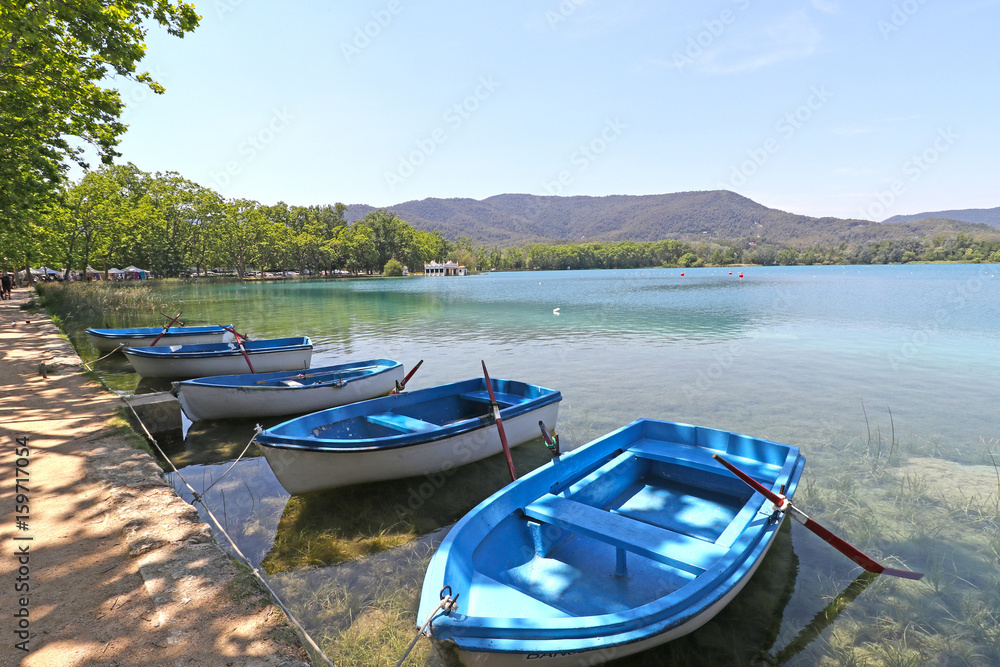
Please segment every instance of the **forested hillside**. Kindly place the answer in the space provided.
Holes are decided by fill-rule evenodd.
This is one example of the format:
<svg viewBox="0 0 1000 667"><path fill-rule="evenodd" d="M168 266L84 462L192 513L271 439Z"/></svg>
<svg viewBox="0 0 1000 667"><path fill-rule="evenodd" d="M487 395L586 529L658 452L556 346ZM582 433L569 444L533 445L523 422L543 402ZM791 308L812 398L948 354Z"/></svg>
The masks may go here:
<svg viewBox="0 0 1000 667"><path fill-rule="evenodd" d="M947 219L964 222L984 224L1000 228L1000 207L986 209L966 209L919 213L915 214L894 216L883 221L885 223L913 222L929 218L942 219Z"/></svg>
<svg viewBox="0 0 1000 667"><path fill-rule="evenodd" d="M570 197L503 194L481 200L432 198L401 203L387 208L419 230L439 230L447 238L467 237L478 243L505 246L535 242L654 241L663 239L696 240L764 238L770 241L799 247L822 243L857 243L961 233L977 236L998 234L997 229L984 225L941 219L886 225L870 221L809 217L766 207L731 191L722 190L639 196L615 195L602 197L574 196ZM345 218L352 221L363 217L375 209L366 205L350 205Z"/></svg>

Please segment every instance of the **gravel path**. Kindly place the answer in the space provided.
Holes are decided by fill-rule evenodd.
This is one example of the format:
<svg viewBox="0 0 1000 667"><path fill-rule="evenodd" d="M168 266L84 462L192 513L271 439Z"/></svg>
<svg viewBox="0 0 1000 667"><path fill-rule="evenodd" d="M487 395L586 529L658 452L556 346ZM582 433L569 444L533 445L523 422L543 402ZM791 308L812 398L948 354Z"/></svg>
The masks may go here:
<svg viewBox="0 0 1000 667"><path fill-rule="evenodd" d="M46 315L19 309L34 292L14 290L12 300L0 301L0 473L0 638L0 664L38 667L91 665L299 667L308 658L281 612L259 593L250 575L240 573L211 537L208 526L200 522L196 511L175 494L150 456L128 445L128 435L111 423L120 401L81 373L80 360Z"/></svg>

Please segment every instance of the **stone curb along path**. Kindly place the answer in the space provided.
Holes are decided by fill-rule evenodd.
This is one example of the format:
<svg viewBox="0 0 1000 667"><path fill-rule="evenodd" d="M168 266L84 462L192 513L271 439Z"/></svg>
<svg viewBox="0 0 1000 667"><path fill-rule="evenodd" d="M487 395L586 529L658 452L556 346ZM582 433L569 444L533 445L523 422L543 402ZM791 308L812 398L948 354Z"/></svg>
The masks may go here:
<svg viewBox="0 0 1000 667"><path fill-rule="evenodd" d="M83 375L79 357L46 315L18 308L34 293L15 289L12 300L0 302L0 476L0 665L28 667L209 665L302 667L307 656L282 613L240 572L215 541L195 509L176 494L151 456L130 446L125 433L110 422L120 401Z"/></svg>

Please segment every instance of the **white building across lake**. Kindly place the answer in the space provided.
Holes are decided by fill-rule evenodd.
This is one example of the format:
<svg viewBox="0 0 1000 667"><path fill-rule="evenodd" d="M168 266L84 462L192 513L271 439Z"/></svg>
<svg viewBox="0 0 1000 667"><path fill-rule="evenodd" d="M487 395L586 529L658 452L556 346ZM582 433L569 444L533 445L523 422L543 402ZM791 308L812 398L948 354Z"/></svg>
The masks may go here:
<svg viewBox="0 0 1000 667"><path fill-rule="evenodd" d="M424 265L424 276L462 276L467 275L467 270L465 266L450 261L443 263L432 262Z"/></svg>

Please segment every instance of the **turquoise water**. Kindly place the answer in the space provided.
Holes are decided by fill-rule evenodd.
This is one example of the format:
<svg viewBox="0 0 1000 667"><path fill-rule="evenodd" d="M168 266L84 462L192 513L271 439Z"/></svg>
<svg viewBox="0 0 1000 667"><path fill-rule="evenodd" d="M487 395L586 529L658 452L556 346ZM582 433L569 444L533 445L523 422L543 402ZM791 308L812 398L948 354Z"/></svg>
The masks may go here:
<svg viewBox="0 0 1000 667"><path fill-rule="evenodd" d="M859 569L798 525L792 526L790 544L775 558L794 559L798 566L768 598L774 629L750 648L786 664L920 664L931 659L963 664L995 664L999 657L1000 542L996 537L1000 481L993 463L1000 458L995 408L1000 389L1000 265L751 268L663 270L496 273L458 278L401 278L202 285L164 288L183 305L186 323L232 322L255 338L309 334L315 343L313 366L379 357L425 363L410 384L411 389L478 376L484 359L493 377L514 378L559 389L564 394L557 431L570 449L640 416L701 424L799 445L809 461L797 501L805 511L878 557L930 573L922 583L879 580L859 593L837 618L806 642L796 640L822 608L854 581ZM287 499L260 458L241 462L212 493L225 492L227 521L250 558L259 563L270 549ZM338 641L308 593L335 582L364 588L362 570L384 568L406 579L416 595L422 556L441 534L355 564L277 575L274 580L329 643ZM252 435L248 425L219 423L195 427L183 449L190 451L228 439L239 445ZM223 464L181 471L203 485L222 473ZM667 650L622 662L629 665L668 664L674 658ZM690 645L718 643L708 625Z"/></svg>
<svg viewBox="0 0 1000 667"><path fill-rule="evenodd" d="M309 334L316 344L313 365L388 356L410 366L424 358L412 388L477 376L484 358L495 377L514 377L560 389L564 395L562 422L584 441L639 416L696 422L804 444L855 432L863 421L862 406L892 410L899 432L946 439L955 445L997 435L992 409L1000 384L1000 283L997 265L753 268L740 270L706 269L670 270L496 273L451 280L421 278L217 285L181 290L186 322L234 321L256 338Z"/></svg>

